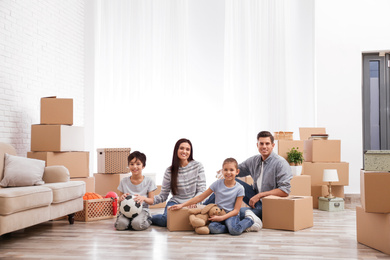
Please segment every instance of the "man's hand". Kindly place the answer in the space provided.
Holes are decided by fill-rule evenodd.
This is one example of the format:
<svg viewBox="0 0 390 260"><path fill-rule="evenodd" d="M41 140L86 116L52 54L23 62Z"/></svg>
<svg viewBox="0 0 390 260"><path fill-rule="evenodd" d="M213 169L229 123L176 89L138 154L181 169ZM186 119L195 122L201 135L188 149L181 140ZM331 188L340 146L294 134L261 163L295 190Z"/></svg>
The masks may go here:
<svg viewBox="0 0 390 260"><path fill-rule="evenodd" d="M262 196L261 197L261 193L257 194L251 198L249 202L249 206L252 208L255 208L255 204L260 200Z"/></svg>
<svg viewBox="0 0 390 260"><path fill-rule="evenodd" d="M216 178L219 179L224 179L223 172L222 174L222 169L221 169L217 171Z"/></svg>

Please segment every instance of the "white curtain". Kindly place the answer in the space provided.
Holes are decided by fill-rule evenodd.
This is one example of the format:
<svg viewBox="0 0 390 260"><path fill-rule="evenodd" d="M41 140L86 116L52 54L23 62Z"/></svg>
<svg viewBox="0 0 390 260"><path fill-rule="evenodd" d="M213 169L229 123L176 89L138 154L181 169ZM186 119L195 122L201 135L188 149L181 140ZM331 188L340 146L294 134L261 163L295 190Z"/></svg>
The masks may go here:
<svg viewBox="0 0 390 260"><path fill-rule="evenodd" d="M204 164L209 185L214 179L214 174L226 157L235 157L239 162L257 153L256 144L256 135L261 130L279 131L288 129L289 102L287 98L287 72L288 57L285 52L288 39L286 35L287 0L225 0L206 1L202 0L114 0L100 0L99 5L96 61L97 65L95 97L95 147L127 147L144 152L148 157L146 171L156 173L158 185L164 171L171 161L173 148L176 141L184 136L193 142L195 158Z"/></svg>

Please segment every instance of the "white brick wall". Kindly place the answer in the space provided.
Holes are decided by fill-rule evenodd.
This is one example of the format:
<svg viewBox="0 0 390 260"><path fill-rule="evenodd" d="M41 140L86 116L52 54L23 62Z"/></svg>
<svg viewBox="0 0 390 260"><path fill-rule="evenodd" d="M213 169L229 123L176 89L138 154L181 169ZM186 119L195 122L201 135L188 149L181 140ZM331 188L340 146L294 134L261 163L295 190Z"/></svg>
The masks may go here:
<svg viewBox="0 0 390 260"><path fill-rule="evenodd" d="M85 2L81 0L0 0L0 142L12 144L17 150L18 155L25 156L30 149L30 142L31 124L40 124L40 97L56 95L54 96L74 99L74 125L82 126L84 122L84 24Z"/></svg>

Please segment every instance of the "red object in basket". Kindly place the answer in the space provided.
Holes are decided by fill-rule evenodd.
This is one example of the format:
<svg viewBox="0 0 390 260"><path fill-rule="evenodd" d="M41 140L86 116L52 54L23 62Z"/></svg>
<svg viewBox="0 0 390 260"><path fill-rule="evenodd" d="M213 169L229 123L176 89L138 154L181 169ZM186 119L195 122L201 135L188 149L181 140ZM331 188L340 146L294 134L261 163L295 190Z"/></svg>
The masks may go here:
<svg viewBox="0 0 390 260"><path fill-rule="evenodd" d="M118 206L118 196L115 192L111 191L106 194L105 198L112 198L113 202L113 215L116 215L117 214Z"/></svg>

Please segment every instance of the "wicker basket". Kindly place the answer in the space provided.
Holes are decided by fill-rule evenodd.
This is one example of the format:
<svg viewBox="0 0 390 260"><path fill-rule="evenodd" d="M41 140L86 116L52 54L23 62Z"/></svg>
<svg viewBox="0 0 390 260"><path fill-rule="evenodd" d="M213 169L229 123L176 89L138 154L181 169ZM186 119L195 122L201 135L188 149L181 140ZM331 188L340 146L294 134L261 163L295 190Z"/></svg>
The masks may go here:
<svg viewBox="0 0 390 260"><path fill-rule="evenodd" d="M75 213L75 220L80 221L87 221L85 222L112 218L116 217L117 216L113 214L113 199L111 198L103 198L105 199L84 200L84 209Z"/></svg>
<svg viewBox="0 0 390 260"><path fill-rule="evenodd" d="M274 132L274 139L277 140L293 140L293 132L288 132L280 131L278 132Z"/></svg>

